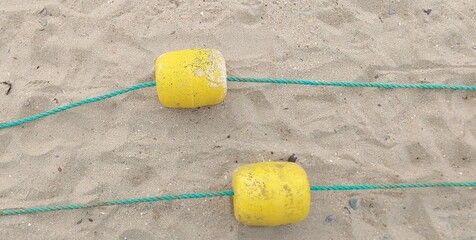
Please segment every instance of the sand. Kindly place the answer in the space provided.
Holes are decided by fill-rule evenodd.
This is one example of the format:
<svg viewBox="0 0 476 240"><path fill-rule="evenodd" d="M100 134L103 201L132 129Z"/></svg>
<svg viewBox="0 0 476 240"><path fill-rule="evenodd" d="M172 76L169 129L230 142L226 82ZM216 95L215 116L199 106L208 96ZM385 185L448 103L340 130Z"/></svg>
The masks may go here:
<svg viewBox="0 0 476 240"><path fill-rule="evenodd" d="M270 160L283 162L294 152L314 185L417 182L474 181L476 176L476 93L460 91L390 90L229 83L228 97L222 105L192 110L170 110L159 105L154 88L144 89L13 128L0 130L0 208L29 207L194 192L230 190L232 170L244 164ZM188 48L213 48L223 52L229 76L410 83L439 83L476 85L476 7L472 1L306 1L198 1L66 0L62 1L2 0L0 4L0 82L12 83L9 94L7 84L0 84L0 122L21 118L76 101L151 80L155 58L164 52ZM18 216L0 217L0 239L344 239L476 239L476 190L468 188L441 188L435 189L383 190L352 192L313 192L311 212L305 222L273 228L247 227L236 222L233 216L231 198L211 198ZM359 199L360 205L355 211L349 205L350 198Z"/></svg>

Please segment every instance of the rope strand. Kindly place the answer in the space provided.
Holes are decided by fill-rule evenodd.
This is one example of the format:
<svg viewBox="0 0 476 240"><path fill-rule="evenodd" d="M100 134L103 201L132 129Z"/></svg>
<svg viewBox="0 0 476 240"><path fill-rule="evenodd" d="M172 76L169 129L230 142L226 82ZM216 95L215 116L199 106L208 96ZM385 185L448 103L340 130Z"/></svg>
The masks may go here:
<svg viewBox="0 0 476 240"><path fill-rule="evenodd" d="M284 84L297 84L302 85L325 86L348 87L375 88L396 89L400 88L407 89L434 89L459 90L476 91L476 86L464 85L457 85L435 84L407 84L389 83L367 82L342 82L336 81L332 82L322 81L300 80L284 79L258 78L250 78L228 77L227 80L231 82L240 82L261 83Z"/></svg>
<svg viewBox="0 0 476 240"><path fill-rule="evenodd" d="M8 209L0 210L0 216L14 215L65 210L70 210L108 206L136 204L140 203L186 199L204 198L222 196L234 196L232 189L227 191L217 192L197 193L140 198L107 201L87 204L75 204L41 207ZM328 82L304 80L279 79L259 78L247 78L227 77L228 81L235 82L269 83L278 84L295 84L321 86L360 87L387 88L387 89L404 88L429 89L438 89L461 90L476 91L476 86L433 84L410 84L355 82ZM156 86L156 82L145 82L120 90L115 91L104 95L90 98L63 106L35 115L21 119L0 124L0 129L8 128L33 121L77 107L87 104L96 102L132 91L148 87ZM311 191L337 191L360 190L386 189L407 188L449 187L472 187L476 186L476 182L465 182L461 183L415 183L351 185L321 186L311 186Z"/></svg>
<svg viewBox="0 0 476 240"><path fill-rule="evenodd" d="M459 183L446 182L442 183L408 183L386 184L375 184L353 185L347 185L325 186L311 186L311 191L338 191L359 190L364 190L387 189L391 189L414 188L421 188L444 187L472 187L476 186L476 182L463 182Z"/></svg>
<svg viewBox="0 0 476 240"><path fill-rule="evenodd" d="M387 83L365 82L329 82L305 80L280 79L260 78L241 78L228 76L227 80L231 82L269 83L276 84L298 84L302 85L325 86L352 87L358 87L394 89L400 88L423 89L436 89L476 91L476 86L466 85L456 85L434 84L407 84ZM0 129L8 128L30 122L77 107L87 104L99 101L143 88L155 86L156 82L152 81L138 84L124 89L115 91L104 95L90 98L63 106L35 115L21 119L3 123L0 123Z"/></svg>
<svg viewBox="0 0 476 240"><path fill-rule="evenodd" d="M76 102L63 106L47 111L42 113L17 120L3 123L0 124L0 129L8 128L37 120L51 115L55 114L77 107L87 104L97 102L109 98L116 96L139 89L148 87L155 86L155 82L148 82L139 84L123 89L119 90L99 96L90 98Z"/></svg>
<svg viewBox="0 0 476 240"><path fill-rule="evenodd" d="M162 201L167 201L183 199L191 199L215 197L228 196L233 196L234 194L233 190L226 190L228 191L215 192L195 193L175 195L169 195L152 197L127 199L106 201L102 202L85 204L78 204L62 205L42 207L8 209L0 210L0 216L27 214L46 212L92 208L104 206L127 205L142 203L148 203ZM390 189L405 188L419 188L442 187L476 187L476 181L474 182L469 182L453 183L449 182L443 183L409 183L387 184L376 184L354 185L315 186L309 188L313 191L338 191L361 190Z"/></svg>

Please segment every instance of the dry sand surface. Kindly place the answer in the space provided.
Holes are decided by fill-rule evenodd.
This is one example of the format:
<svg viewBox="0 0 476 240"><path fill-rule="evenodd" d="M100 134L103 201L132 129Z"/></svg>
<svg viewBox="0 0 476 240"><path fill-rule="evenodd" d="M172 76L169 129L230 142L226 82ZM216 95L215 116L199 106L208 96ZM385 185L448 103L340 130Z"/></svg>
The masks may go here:
<svg viewBox="0 0 476 240"><path fill-rule="evenodd" d="M194 192L229 190L232 170L244 164L270 160L283 161L294 152L314 185L413 182L474 181L476 177L476 92L451 91L361 89L230 83L228 95L223 104L192 110L170 110L159 105L154 88L149 88L76 109L21 126L0 130L0 208L26 207ZM0 0L0 82L12 83L12 90L7 94L8 84L0 84L0 123L150 80L155 58L164 52L187 48L216 48L226 56L228 75L243 77L278 77L323 80L396 82L401 83L440 83L476 85L476 1L385 0L381 1L347 0L319 1L240 1L72 0L52 1ZM476 239L476 190L469 188L419 189L313 193L311 212L306 221L296 224L270 228L247 227L234 221L230 197L178 201L17 216L0 217L0 239L382 239ZM354 210L348 205L351 198L360 199L360 206Z"/></svg>

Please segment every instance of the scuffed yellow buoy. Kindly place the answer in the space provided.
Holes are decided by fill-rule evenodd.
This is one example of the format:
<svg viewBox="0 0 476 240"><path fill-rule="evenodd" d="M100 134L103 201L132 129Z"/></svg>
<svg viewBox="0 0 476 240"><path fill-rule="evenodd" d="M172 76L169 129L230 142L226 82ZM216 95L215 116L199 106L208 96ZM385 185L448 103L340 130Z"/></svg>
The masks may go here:
<svg viewBox="0 0 476 240"><path fill-rule="evenodd" d="M216 50L210 49L189 49L165 53L158 57L155 64L156 83L159 100L164 106L172 108L195 108L203 106L214 105L223 102L227 91L227 85L225 61L221 53Z"/></svg>
<svg viewBox="0 0 476 240"><path fill-rule="evenodd" d="M272 226L288 224L298 222L304 220L307 216L310 210L310 202L311 198L310 185L305 170L296 163L286 162L261 162L242 166L236 169L233 174L233 188L234 192L233 201L235 218L240 222L247 225L258 226Z"/></svg>

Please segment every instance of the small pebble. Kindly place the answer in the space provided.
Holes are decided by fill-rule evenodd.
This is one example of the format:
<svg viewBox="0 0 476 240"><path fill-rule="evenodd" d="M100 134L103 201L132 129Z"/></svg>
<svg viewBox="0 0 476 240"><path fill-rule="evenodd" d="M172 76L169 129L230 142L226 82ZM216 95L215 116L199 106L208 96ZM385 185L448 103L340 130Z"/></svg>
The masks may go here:
<svg viewBox="0 0 476 240"><path fill-rule="evenodd" d="M326 217L325 220L325 224L331 224L335 219L336 218L332 215L330 215Z"/></svg>
<svg viewBox="0 0 476 240"><path fill-rule="evenodd" d="M476 50L476 45L473 45L472 48L474 50Z"/></svg>
<svg viewBox="0 0 476 240"><path fill-rule="evenodd" d="M428 15L431 13L432 9L423 9L423 12L427 14Z"/></svg>
<svg viewBox="0 0 476 240"><path fill-rule="evenodd" d="M3 84L8 86L7 91L6 89L5 95L9 95L11 91L12 87L12 84L10 82L4 81L5 82L0 82Z"/></svg>
<svg viewBox="0 0 476 240"><path fill-rule="evenodd" d="M296 162L297 158L294 153L288 158L288 160L286 161L291 162Z"/></svg>
<svg viewBox="0 0 476 240"><path fill-rule="evenodd" d="M392 8L388 10L388 14L391 15L393 15L397 13L398 12L394 9Z"/></svg>
<svg viewBox="0 0 476 240"><path fill-rule="evenodd" d="M48 13L46 8L44 8L38 13L41 15L46 16Z"/></svg>
<svg viewBox="0 0 476 240"><path fill-rule="evenodd" d="M360 206L360 200L358 199L353 199L353 198L349 200L349 203L352 209L355 210Z"/></svg>
<svg viewBox="0 0 476 240"><path fill-rule="evenodd" d="M39 22L42 26L46 26L48 24L47 19L40 19Z"/></svg>

